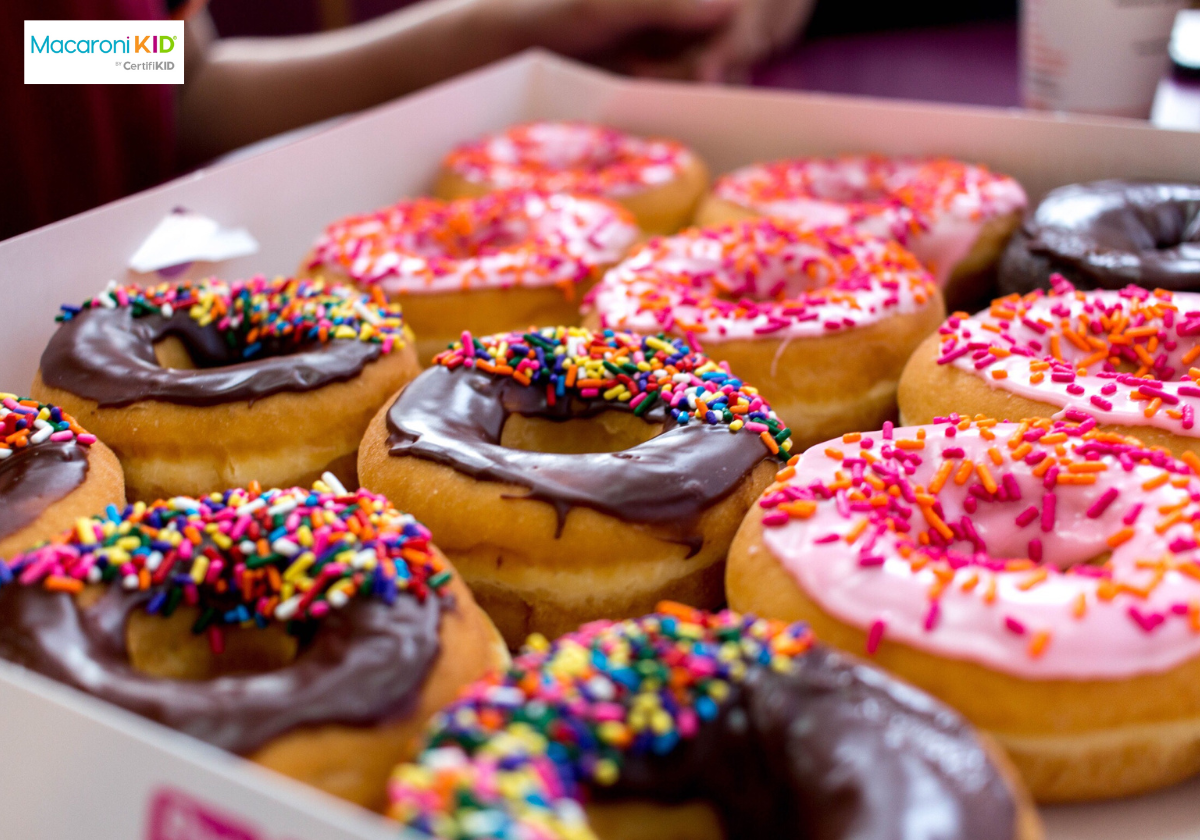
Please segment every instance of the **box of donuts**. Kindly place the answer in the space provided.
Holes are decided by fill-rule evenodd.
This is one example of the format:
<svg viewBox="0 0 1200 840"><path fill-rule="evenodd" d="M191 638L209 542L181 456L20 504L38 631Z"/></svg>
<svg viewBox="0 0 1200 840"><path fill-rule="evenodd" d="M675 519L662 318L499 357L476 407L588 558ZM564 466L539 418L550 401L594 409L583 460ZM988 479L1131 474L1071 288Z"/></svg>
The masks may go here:
<svg viewBox="0 0 1200 840"><path fill-rule="evenodd" d="M1200 840L1200 294L1200 136L1128 121L630 80L534 51L0 244L0 266L23 293L0 313L9 348L0 403L0 791L5 837L242 840L816 836L916 840Z"/></svg>

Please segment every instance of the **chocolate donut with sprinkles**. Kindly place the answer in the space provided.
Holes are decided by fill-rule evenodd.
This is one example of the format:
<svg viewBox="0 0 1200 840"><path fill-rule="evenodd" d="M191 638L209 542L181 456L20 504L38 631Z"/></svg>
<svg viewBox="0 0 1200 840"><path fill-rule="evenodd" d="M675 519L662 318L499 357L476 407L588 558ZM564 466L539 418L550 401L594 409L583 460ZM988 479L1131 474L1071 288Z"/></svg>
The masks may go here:
<svg viewBox="0 0 1200 840"><path fill-rule="evenodd" d="M1069 408L1066 420L1035 418L1017 423L949 416L930 425L854 434L808 450L783 472L746 518L730 551L727 583L730 606L779 619L808 621L823 640L851 652L869 654L882 666L951 704L1005 746L1036 798L1047 803L1129 795L1169 785L1200 770L1200 459L1188 452L1185 461L1133 438L1102 430L1095 418Z"/></svg>
<svg viewBox="0 0 1200 840"><path fill-rule="evenodd" d="M1120 290L1079 291L1058 275L1050 293L1037 290L1024 297L1013 295L995 300L989 309L972 316L957 312L914 353L902 376L898 395L903 422L921 424L954 411L998 417L1061 417L1070 409L1082 409L1102 423L1103 429L1136 435L1146 443L1165 447L1178 454L1200 452L1200 430L1195 421L1200 402L1200 366L1193 366L1200 354L1200 294L1150 291L1132 285Z"/></svg>
<svg viewBox="0 0 1200 840"><path fill-rule="evenodd" d="M109 509L100 516L79 519L74 528L45 546L0 563L0 657L362 805L382 808L387 774L396 762L412 757L421 728L463 685L508 662L500 637L430 539L429 530L379 496L361 490L349 494L330 473L312 487L262 491L255 487Z"/></svg>
<svg viewBox="0 0 1200 840"><path fill-rule="evenodd" d="M794 443L802 448L854 429L876 428L896 414L896 385L909 355L945 316L941 296L929 274L899 244L845 229L802 230L790 221L764 218L686 231L676 236L652 240L607 274L592 294L585 324L647 333L664 332L695 337L705 351L760 386L765 397L794 432Z"/></svg>
<svg viewBox="0 0 1200 840"><path fill-rule="evenodd" d="M791 450L790 432L751 385L677 338L560 326L477 338L467 334L377 414L360 448L359 473L365 486L385 494L426 522L510 644L515 647L532 631L558 635L588 620L642 614L664 596L707 607L722 604L725 553L742 517Z"/></svg>
<svg viewBox="0 0 1200 840"><path fill-rule="evenodd" d="M81 306L63 305L59 326L45 350L31 390L35 398L63 406L111 447L123 466L129 498L146 501L178 495L198 495L255 481L276 486L310 483L328 469L354 487L357 446L377 407L419 371L411 335L399 306L345 286L315 280L259 277L244 281L200 280L144 288L113 285Z"/></svg>
<svg viewBox="0 0 1200 840"><path fill-rule="evenodd" d="M405 824L405 837L583 840L627 838L824 838L828 840L1036 840L1043 835L1031 802L998 750L948 707L870 666L814 642L809 628L724 612L712 614L665 602L656 614L617 623L595 622L551 644L536 636L510 670L476 683L434 720L425 750L416 763L397 767L390 786L390 815Z"/></svg>
<svg viewBox="0 0 1200 840"><path fill-rule="evenodd" d="M520 188L600 196L621 204L634 215L641 230L651 234L670 234L689 222L708 185L708 168L695 153L677 141L661 138L641 138L612 128L580 122L544 121L524 124L462 144L445 156L435 184L434 194L445 199L472 197L503 189Z"/></svg>
<svg viewBox="0 0 1200 840"><path fill-rule="evenodd" d="M541 323L576 323L579 300L606 269L620 260L639 237L638 228L625 210L603 199L527 190L511 190L448 202L426 198L406 200L372 213L347 217L328 226L304 261L300 273L382 290L391 299L402 298L407 319L417 334L419 360L425 365L465 330L485 334Z"/></svg>
<svg viewBox="0 0 1200 840"><path fill-rule="evenodd" d="M0 393L0 559L28 549L68 528L79 518L111 505L125 505L124 480L120 465L111 451L83 428L62 408L12 394Z"/></svg>
<svg viewBox="0 0 1200 840"><path fill-rule="evenodd" d="M696 224L707 225L757 215L782 217L809 226L847 225L865 233L897 240L930 269L950 305L962 306L991 290L995 266L1008 240L1020 222L1028 200L1022 187L1012 178L989 171L986 167L944 158L892 158L876 155L846 155L833 158L798 158L748 166L721 177L697 213Z"/></svg>

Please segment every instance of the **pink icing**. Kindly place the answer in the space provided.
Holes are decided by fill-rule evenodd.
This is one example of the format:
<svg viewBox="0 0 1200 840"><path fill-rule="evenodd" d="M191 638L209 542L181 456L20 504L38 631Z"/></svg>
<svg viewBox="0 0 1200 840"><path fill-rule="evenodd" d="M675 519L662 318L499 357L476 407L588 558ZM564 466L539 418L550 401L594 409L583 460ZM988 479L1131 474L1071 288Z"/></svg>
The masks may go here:
<svg viewBox="0 0 1200 840"><path fill-rule="evenodd" d="M1193 380L1191 364L1200 353L1200 293L1151 292L1134 286L1118 291L1079 292L1058 276L1051 294L1036 292L1024 298L1013 296L995 301L990 308L971 317L952 317L941 327L942 344L939 362L982 377L989 385L1044 403L1087 410L1103 423L1130 426L1149 425L1189 437L1198 436L1194 415L1200 403L1200 386Z"/></svg>
<svg viewBox="0 0 1200 840"><path fill-rule="evenodd" d="M1096 432L1094 418L1072 411L1073 422L972 423L954 416L935 425L853 435L811 448L797 461L792 478L768 490L762 499L765 545L806 593L833 617L868 632L870 649L885 638L947 658L972 661L994 670L1029 679L1110 679L1166 670L1200 654L1200 573L1193 520L1200 520L1200 485L1188 465L1126 437ZM960 482L956 474L969 459L973 471ZM1110 550L1112 555L1104 565L1087 564Z"/></svg>
<svg viewBox="0 0 1200 840"><path fill-rule="evenodd" d="M608 273L590 298L605 327L643 332L695 332L704 343L749 338L780 339L811 337L868 325L894 315L913 312L927 305L934 291L932 279L909 252L891 241L866 236L848 229L801 230L785 220L760 218L712 228L691 229L675 236L653 239Z"/></svg>
<svg viewBox="0 0 1200 840"><path fill-rule="evenodd" d="M611 128L576 122L537 122L518 126L460 146L449 154L444 163L446 168L468 181L488 184L496 188L533 188L551 191L568 191L616 197L625 196L670 182L693 160L690 150L675 141L636 137Z"/></svg>
<svg viewBox="0 0 1200 840"><path fill-rule="evenodd" d="M851 225L864 232L898 240L929 268L939 284L944 285L958 262L969 252L984 224L992 219L1021 210L1028 204L1023 188L1014 180L979 167L947 159L895 159L876 156L845 156L831 159L801 158L748 166L720 178L714 188L716 197L764 213L799 220L811 225Z"/></svg>
<svg viewBox="0 0 1200 840"><path fill-rule="evenodd" d="M456 291L466 288L499 288L568 285L590 278L596 268L617 262L640 235L628 212L602 199L527 191L508 191L449 202L423 198L403 201L372 213L349 217L330 225L315 243L309 269L328 267L344 273L361 285L379 285L387 295Z"/></svg>

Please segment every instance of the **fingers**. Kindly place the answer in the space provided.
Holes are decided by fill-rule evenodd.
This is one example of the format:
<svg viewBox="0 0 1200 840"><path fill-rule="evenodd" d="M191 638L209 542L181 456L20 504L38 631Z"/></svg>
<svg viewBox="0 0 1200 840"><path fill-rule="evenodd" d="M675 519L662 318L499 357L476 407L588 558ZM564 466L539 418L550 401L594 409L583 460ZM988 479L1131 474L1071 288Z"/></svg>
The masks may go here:
<svg viewBox="0 0 1200 840"><path fill-rule="evenodd" d="M630 24L630 28L653 27L699 31L711 30L729 24L746 4L755 0L592 0L599 8L603 15L611 19L622 18Z"/></svg>
<svg viewBox="0 0 1200 840"><path fill-rule="evenodd" d="M697 55L695 62L697 80L711 83L744 81L748 79L751 67L794 39L811 14L815 0L745 0L734 19Z"/></svg>

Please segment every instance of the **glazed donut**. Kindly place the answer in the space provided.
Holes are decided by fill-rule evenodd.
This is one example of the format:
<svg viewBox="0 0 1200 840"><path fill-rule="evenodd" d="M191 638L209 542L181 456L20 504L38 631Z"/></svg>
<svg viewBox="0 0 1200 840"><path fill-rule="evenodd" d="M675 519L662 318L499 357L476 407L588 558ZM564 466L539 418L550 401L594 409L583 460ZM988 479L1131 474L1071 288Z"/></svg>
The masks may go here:
<svg viewBox="0 0 1200 840"><path fill-rule="evenodd" d="M0 392L0 558L11 556L46 540L70 527L77 519L109 506L125 504L124 481L119 462L110 450L78 425L74 418L59 407Z"/></svg>
<svg viewBox="0 0 1200 840"><path fill-rule="evenodd" d="M398 305L376 301L347 287L320 281L260 277L229 283L214 279L143 288L113 286L80 307L64 305L60 325L45 350L31 390L36 398L65 407L112 448L123 466L129 498L146 501L178 495L197 495L253 481L279 485L309 482L328 469L354 486L356 449L369 420L387 397L419 372L411 336Z"/></svg>
<svg viewBox="0 0 1200 840"><path fill-rule="evenodd" d="M697 213L697 224L705 225L753 215L777 215L811 225L850 225L865 233L896 239L930 269L950 304L957 306L986 292L992 283L992 270L1011 234L1020 221L1027 201L1023 188L1012 178L992 173L984 167L947 159L896 159L879 156L844 156L836 158L799 158L749 166L721 177Z"/></svg>
<svg viewBox="0 0 1200 840"><path fill-rule="evenodd" d="M1200 353L1200 294L1150 292L1132 285L1120 291L1079 292L1059 277L1051 294L1036 291L1023 298L1014 295L994 301L991 308L970 317L957 312L914 353L900 380L899 399L901 415L905 423L921 424L954 411L1004 418L1059 417L1068 409L1081 409L1096 417L1104 429L1137 436L1145 442L1175 452L1200 451L1200 431L1195 422L1200 400L1200 370L1190 366Z"/></svg>
<svg viewBox="0 0 1200 840"><path fill-rule="evenodd" d="M742 525L730 553L727 582L730 606L781 619L809 621L820 638L847 651L870 653L878 664L942 699L1001 741L1039 801L1082 800L1133 794L1173 783L1200 770L1200 566L1196 549L1200 458L1180 463L1166 451L1099 428L1095 419L1071 410L1072 422L1038 418L1017 424L949 417L930 425L851 435L807 451L762 498Z"/></svg>
<svg viewBox="0 0 1200 840"><path fill-rule="evenodd" d="M371 214L350 217L328 226L305 261L301 272L382 290L389 299L403 298L405 317L416 333L419 360L425 365L465 330L479 335L538 324L577 321L579 298L606 268L619 261L640 235L631 218L621 208L600 199L525 191L511 191L447 203L426 197L404 201Z"/></svg>
<svg viewBox="0 0 1200 840"><path fill-rule="evenodd" d="M1051 289L1050 276L1060 273L1079 288L1119 289L1131 283L1149 289L1162 288L1174 291L1200 292L1200 184L1109 180L1061 187L1050 192L1010 240L999 265L998 280L1001 293L1027 293L1035 288Z"/></svg>
<svg viewBox="0 0 1200 840"><path fill-rule="evenodd" d="M475 339L467 334L398 395L372 422L360 449L359 472L364 486L386 494L430 526L482 606L514 648L533 631L556 635L594 618L617 618L645 613L663 596L711 607L722 603L723 566L728 545L742 518L791 448L789 432L752 388L678 339L555 327Z"/></svg>
<svg viewBox="0 0 1200 840"><path fill-rule="evenodd" d="M896 414L896 384L910 354L945 316L941 297L930 277L911 255L895 243L843 229L801 230L785 220L763 218L686 231L673 237L652 240L607 274L591 295L585 324L648 333L662 331L695 337L709 355L725 361L748 381L762 383L761 392L793 431L793 443L802 448L858 428L876 428Z"/></svg>
<svg viewBox="0 0 1200 840"><path fill-rule="evenodd" d="M197 499L179 497L80 520L72 533L0 566L0 656L120 706L359 804L380 809L390 768L415 754L417 736L433 712L450 701L463 685L508 662L497 634L430 540L429 530L366 490L347 494L331 474L308 490L231 490Z"/></svg>
<svg viewBox="0 0 1200 840"><path fill-rule="evenodd" d="M472 197L503 189L534 189L599 196L617 202L631 212L642 230L651 234L671 234L689 222L709 182L708 170L702 160L684 145L669 139L636 137L615 129L578 122L552 122L544 121L515 126L457 147L444 158L433 193L444 199Z"/></svg>
<svg viewBox="0 0 1200 840"><path fill-rule="evenodd" d="M419 762L398 767L390 784L390 815L405 824L407 836L447 838L711 838L819 837L828 840L936 837L940 840L1033 840L1043 835L1033 807L998 751L955 713L929 697L844 654L814 644L806 625L764 621L727 612L709 614L666 602L659 613L617 623L596 621L550 645L537 637L509 669L470 686L456 702L437 715Z"/></svg>

